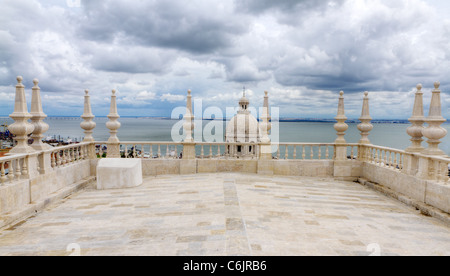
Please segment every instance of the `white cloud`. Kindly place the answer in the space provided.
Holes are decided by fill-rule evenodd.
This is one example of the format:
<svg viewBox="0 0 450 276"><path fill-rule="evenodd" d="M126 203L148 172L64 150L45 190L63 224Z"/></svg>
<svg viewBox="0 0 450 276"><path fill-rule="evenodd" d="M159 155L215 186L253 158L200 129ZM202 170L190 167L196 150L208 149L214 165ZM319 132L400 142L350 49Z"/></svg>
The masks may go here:
<svg viewBox="0 0 450 276"><path fill-rule="evenodd" d="M111 88L120 90L118 105L129 107L124 115L139 115L145 113L170 112L172 104L184 101L187 89L192 89L194 98L204 99L206 104L236 106L244 84L253 94L252 104L261 104L264 90L269 90L272 104L280 106L282 114L302 117L307 114L333 117L339 90L345 90L349 115L358 117L361 93L366 90L371 92L373 117L383 116L409 117L413 88L419 81L426 87L432 87L433 81L440 80L443 93L450 93L450 84L446 80L450 74L450 21L444 16L450 12L448 1L436 0L379 0L293 1L225 0L218 4L206 1L145 1L131 4L123 0L83 1L81 8L72 8L59 1L16 0L3 3L0 13L0 87L14 87L16 75L23 75L28 92L31 88L33 78L39 78L41 88L54 113L68 113L62 102L67 101L76 113L83 106L83 89L90 88L92 104L102 115L107 115ZM0 90L2 99L11 99L15 89ZM442 108L446 116L450 116L450 109ZM448 98L443 94L443 103L448 103Z"/></svg>
<svg viewBox="0 0 450 276"><path fill-rule="evenodd" d="M154 100L156 97L156 93L152 92L144 91L142 91L138 93L135 98L137 99L135 100L144 100L142 101Z"/></svg>
<svg viewBox="0 0 450 276"><path fill-rule="evenodd" d="M165 93L167 94L163 94L160 98L161 101L167 101L172 103L177 102L183 101L185 100L185 96L181 95L173 95L169 93Z"/></svg>

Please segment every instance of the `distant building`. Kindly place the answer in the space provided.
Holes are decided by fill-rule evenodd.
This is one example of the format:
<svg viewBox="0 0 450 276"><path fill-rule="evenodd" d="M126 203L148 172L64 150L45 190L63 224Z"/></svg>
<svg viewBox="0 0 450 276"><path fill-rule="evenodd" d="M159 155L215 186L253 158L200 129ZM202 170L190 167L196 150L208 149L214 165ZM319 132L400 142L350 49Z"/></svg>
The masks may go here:
<svg viewBox="0 0 450 276"><path fill-rule="evenodd" d="M261 130L258 121L251 113L248 109L250 104L249 100L245 97L245 89L243 95L239 102L239 110L235 116L228 122L226 129L225 141L228 143L238 143L235 145L228 145L228 151L231 156L243 157L248 156L252 156L256 154L256 150L255 146L249 145L239 145L239 143L256 143L260 142Z"/></svg>

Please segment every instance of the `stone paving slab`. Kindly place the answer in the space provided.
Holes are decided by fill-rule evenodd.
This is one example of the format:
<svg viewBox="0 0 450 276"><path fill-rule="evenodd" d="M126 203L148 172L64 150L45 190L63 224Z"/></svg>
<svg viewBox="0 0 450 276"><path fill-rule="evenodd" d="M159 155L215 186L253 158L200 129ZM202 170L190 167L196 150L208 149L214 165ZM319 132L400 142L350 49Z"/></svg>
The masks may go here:
<svg viewBox="0 0 450 276"><path fill-rule="evenodd" d="M98 191L94 189L87 189L77 193L48 208L43 212L0 233L0 255L61 255L78 254L85 255L216 256L240 256L244 255L281 256L293 255L298 256L316 255L323 256L367 256L371 254L390 255L450 255L450 227L437 219L424 216L414 209L356 183L330 179L271 176L263 176L252 174L219 173L209 174L162 176L145 178L143 185L136 188Z"/></svg>

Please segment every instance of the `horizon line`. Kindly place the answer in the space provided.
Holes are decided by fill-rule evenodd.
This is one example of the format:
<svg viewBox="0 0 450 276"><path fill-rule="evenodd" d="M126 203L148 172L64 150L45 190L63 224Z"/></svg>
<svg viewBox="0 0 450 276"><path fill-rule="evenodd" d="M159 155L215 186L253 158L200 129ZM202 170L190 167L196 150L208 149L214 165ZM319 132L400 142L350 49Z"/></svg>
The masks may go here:
<svg viewBox="0 0 450 276"><path fill-rule="evenodd" d="M315 121L313 120L320 121L337 121L333 118L321 117L311 118L313 117L296 117L285 116L278 118L281 120L300 120ZM157 118L161 119L180 120L166 116L156 116L134 115L121 115L120 118ZM81 116L69 115L47 115L47 118L81 118ZM376 119L376 118L371 121L407 121L410 119L402 118L392 118ZM228 120L232 118L201 118L204 120ZM345 121L359 121L359 118L349 118ZM0 115L0 118L10 118L10 115ZM107 114L103 116L94 116L97 118L107 118Z"/></svg>

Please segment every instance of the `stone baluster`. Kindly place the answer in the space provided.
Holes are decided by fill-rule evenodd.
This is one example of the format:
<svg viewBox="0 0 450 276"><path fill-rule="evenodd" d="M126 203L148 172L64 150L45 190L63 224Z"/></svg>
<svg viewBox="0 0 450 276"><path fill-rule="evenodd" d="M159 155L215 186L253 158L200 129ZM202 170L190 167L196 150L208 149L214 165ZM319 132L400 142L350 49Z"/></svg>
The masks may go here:
<svg viewBox="0 0 450 276"><path fill-rule="evenodd" d="M422 152L426 155L441 156L446 156L446 154L437 146L441 143L440 139L444 138L447 134L447 130L440 125L446 121L442 116L441 111L441 100L440 95L441 91L439 90L440 82L435 82L434 84L435 88L432 92L432 97L429 112L429 116L424 120L429 126L423 129L422 133L428 140L428 148Z"/></svg>
<svg viewBox="0 0 450 276"><path fill-rule="evenodd" d="M32 137L34 141L32 147L36 150L45 150L51 148L51 146L42 142L44 136L43 134L48 131L49 125L43 121L47 116L43 111L41 97L40 93L40 89L38 85L39 81L36 79L33 80L34 86L32 89L32 97L30 114L32 115L31 120L32 124L34 125L34 129L31 137Z"/></svg>
<svg viewBox="0 0 450 276"><path fill-rule="evenodd" d="M186 114L184 115L184 119L185 121L183 125L186 135L186 136L183 142L183 152L182 159L195 159L195 146L193 136L192 136L194 128L194 124L193 122L194 118L192 110L192 101L191 90L188 90L188 93L186 105Z"/></svg>
<svg viewBox="0 0 450 276"><path fill-rule="evenodd" d="M33 116L28 112L25 96L25 86L22 84L23 78L20 76L17 77L18 84L16 85L15 104L14 112L10 116L15 122L8 127L9 131L16 136L15 139L17 141L17 145L12 149L10 150L9 154L18 154L29 153L36 152L33 148L28 145L28 134L32 133L35 127L27 121Z"/></svg>
<svg viewBox="0 0 450 276"><path fill-rule="evenodd" d="M368 92L365 92L364 95L362 111L361 116L359 119L361 122L357 127L358 129L361 133L361 138L359 142L361 144L371 144L370 140L368 138L369 132L373 129L373 125L370 123L372 119L370 116L369 107L369 101Z"/></svg>
<svg viewBox="0 0 450 276"><path fill-rule="evenodd" d="M337 117L335 117L335 118L337 122L334 126L334 127L337 132L337 138L335 141L336 144L345 144L346 142L345 137L344 139L345 133L346 130L347 132L348 126L345 122L346 122L347 118L345 115L344 100L344 92L342 91L341 90L339 99Z"/></svg>
<svg viewBox="0 0 450 276"><path fill-rule="evenodd" d="M117 121L120 117L117 112L116 94L116 90L112 90L111 103L110 108L110 112L107 116L110 120L106 123L106 127L110 130L110 136L107 142L107 158L120 158L120 142L117 136L118 130L121 126L121 123Z"/></svg>
<svg viewBox="0 0 450 276"><path fill-rule="evenodd" d="M406 152L417 153L421 153L424 149L421 144L423 140L423 136L422 132L424 129L423 125L425 121L423 103L423 99L422 84L417 84L417 90L415 94L415 99L412 116L409 120L412 124L412 126L408 127L407 131L408 135L412 137L411 141L412 145L405 150Z"/></svg>

